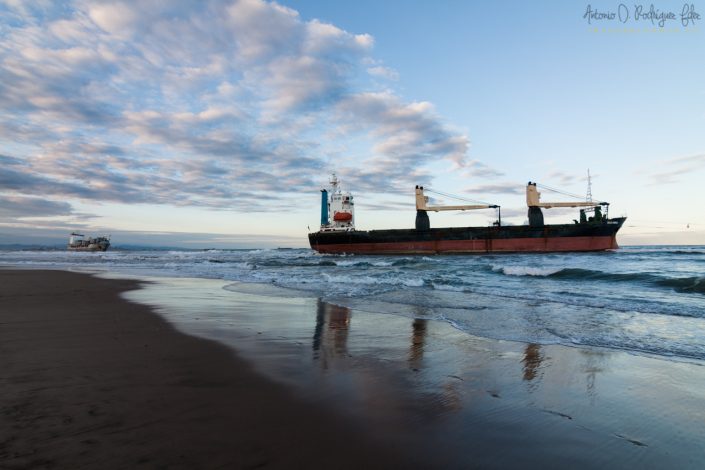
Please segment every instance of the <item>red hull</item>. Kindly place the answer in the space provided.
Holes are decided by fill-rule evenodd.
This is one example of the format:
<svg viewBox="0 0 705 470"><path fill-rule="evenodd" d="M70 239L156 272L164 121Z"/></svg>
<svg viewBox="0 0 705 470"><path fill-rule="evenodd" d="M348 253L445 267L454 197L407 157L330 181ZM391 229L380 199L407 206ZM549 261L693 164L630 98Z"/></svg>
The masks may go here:
<svg viewBox="0 0 705 470"><path fill-rule="evenodd" d="M558 237L522 238L471 240L448 240L393 242L338 244L318 244L311 247L321 253L396 254L478 253L501 252L566 252L589 251L601 251L618 248L615 234L608 236Z"/></svg>

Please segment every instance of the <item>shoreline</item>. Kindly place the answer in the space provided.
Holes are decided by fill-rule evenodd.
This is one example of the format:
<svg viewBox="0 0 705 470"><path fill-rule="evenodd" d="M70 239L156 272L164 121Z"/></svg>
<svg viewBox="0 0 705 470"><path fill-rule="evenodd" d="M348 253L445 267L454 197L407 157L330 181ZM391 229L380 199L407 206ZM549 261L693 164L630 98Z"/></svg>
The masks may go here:
<svg viewBox="0 0 705 470"><path fill-rule="evenodd" d="M140 277L127 281L119 274L106 272L90 278L121 291L129 306L150 312L169 331L216 348L269 387L279 390L302 417L300 421L325 433L338 444L321 450L321 440L304 439L297 445L303 467L314 468L322 461L346 464L335 459L353 454L372 467L415 464L427 468L503 468L515 466L568 466L574 468L623 468L627 466L696 468L705 456L701 444L705 439L702 429L705 373L700 364L682 363L601 348L525 343L476 337L419 313L414 318L366 311L327 303L313 297L272 296L268 285L249 285L243 290L222 288L233 282L209 279ZM227 425L212 412L201 424L208 435ZM262 425L262 439L278 433L280 413ZM179 353L184 360L196 361L203 356L199 346ZM218 378L232 363L227 361L211 368ZM125 308L123 299L106 304L118 312ZM121 378L124 384L141 383L139 376ZM268 466L293 466L275 458ZM150 348L141 348L134 356L141 359ZM215 466L196 459L191 465ZM211 387L220 387L218 379L212 379ZM87 274L65 273L83 279ZM131 449L117 446L118 452Z"/></svg>
<svg viewBox="0 0 705 470"><path fill-rule="evenodd" d="M344 468L410 466L414 463L365 435L325 409L303 402L285 388L257 374L248 364L229 349L217 343L180 333L147 307L120 299L120 293L139 288L139 282L128 280L109 280L63 271L14 270L2 269L0 273L0 297L2 304L0 339L3 394L0 399L3 418L0 422L0 462L3 467L62 468L130 468L134 467L207 468L225 467L324 468L332 463Z"/></svg>

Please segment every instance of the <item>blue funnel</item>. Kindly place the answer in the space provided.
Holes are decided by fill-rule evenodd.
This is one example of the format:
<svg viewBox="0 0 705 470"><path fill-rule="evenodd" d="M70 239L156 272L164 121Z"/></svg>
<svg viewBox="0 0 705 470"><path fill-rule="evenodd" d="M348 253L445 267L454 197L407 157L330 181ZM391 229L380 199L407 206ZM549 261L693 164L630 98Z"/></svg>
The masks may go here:
<svg viewBox="0 0 705 470"><path fill-rule="evenodd" d="M321 201L321 226L328 225L328 203L327 190L323 189L321 191L322 196Z"/></svg>

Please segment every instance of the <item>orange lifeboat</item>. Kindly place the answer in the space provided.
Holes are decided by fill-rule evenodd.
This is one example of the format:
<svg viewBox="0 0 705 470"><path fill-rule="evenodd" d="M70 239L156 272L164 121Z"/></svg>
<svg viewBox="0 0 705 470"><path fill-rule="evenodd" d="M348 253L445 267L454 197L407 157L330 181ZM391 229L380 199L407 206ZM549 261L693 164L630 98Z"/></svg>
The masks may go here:
<svg viewBox="0 0 705 470"><path fill-rule="evenodd" d="M334 217L333 216L334 221L342 222L351 221L352 219L352 214L348 212L335 212Z"/></svg>

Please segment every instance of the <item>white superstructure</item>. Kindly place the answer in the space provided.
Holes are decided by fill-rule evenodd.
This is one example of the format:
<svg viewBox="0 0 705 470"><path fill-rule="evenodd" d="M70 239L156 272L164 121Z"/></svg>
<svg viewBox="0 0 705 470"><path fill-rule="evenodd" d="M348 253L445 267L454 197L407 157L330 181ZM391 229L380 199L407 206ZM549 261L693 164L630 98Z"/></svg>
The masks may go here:
<svg viewBox="0 0 705 470"><path fill-rule="evenodd" d="M329 194L325 189L323 193L328 195L327 200L327 206L322 213L321 228L322 231L347 231L354 230L354 198L350 192L343 192L340 187L338 177L333 173L330 180L331 189Z"/></svg>
<svg viewBox="0 0 705 470"><path fill-rule="evenodd" d="M69 245L77 245L83 243L84 239L84 235L76 232L72 232L70 236L69 241Z"/></svg>

